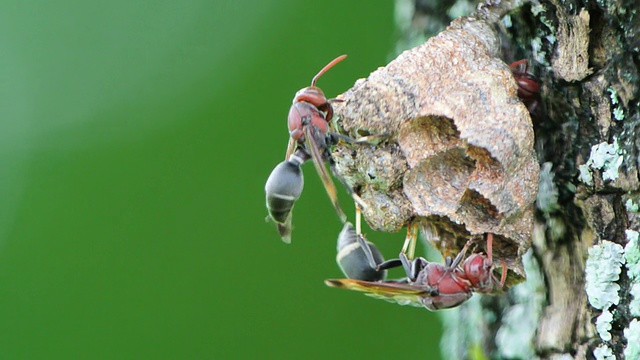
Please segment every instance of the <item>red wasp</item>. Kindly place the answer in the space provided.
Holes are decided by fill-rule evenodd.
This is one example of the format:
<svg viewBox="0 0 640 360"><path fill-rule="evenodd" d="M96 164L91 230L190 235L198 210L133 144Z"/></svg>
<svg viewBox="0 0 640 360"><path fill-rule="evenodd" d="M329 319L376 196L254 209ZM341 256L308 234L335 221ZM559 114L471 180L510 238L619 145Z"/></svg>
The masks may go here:
<svg viewBox="0 0 640 360"><path fill-rule="evenodd" d="M299 90L294 97L288 116L288 126L290 137L285 158L288 159L295 149L301 147L306 150L309 154L337 213L342 221L346 222L346 216L339 205L335 186L324 164L325 158L329 157L327 146L328 123L333 117L333 108L321 89L315 86L320 76L347 57L346 55L341 55L330 62L317 73L313 78L310 86Z"/></svg>
<svg viewBox="0 0 640 360"><path fill-rule="evenodd" d="M300 166L310 158L313 162L318 174L335 209L342 222L346 223L346 216L338 203L337 190L324 164L327 160L332 167L331 155L328 147L340 139L352 142L363 142L329 131L329 122L333 117L332 100L328 100L320 88L315 86L317 79L335 65L345 59L347 55L341 55L333 60L320 70L313 78L310 86L299 90L294 97L288 116L288 127L290 135L284 162L280 163L272 172L268 179L265 187L267 207L269 211L269 216L276 224L283 241L290 242L292 208L302 192L303 182ZM347 185L347 190L361 207L365 206L357 195Z"/></svg>
<svg viewBox="0 0 640 360"><path fill-rule="evenodd" d="M466 253L473 244L474 240L469 240L454 259L447 257L444 264L430 262L421 257L411 260L407 256L407 246L411 243L410 254L414 250L417 233L415 227L409 226L414 228L408 230L407 239L398 259L389 260L380 264L372 264L373 258L370 254L360 258L362 262L368 262L370 267L381 270L402 266L407 274L406 278L395 280L367 281L360 279L336 279L324 280L328 286L363 292L370 296L387 300L403 305L423 306L430 310L445 309L455 307L465 302L471 297L473 292L489 293L496 287L502 288L506 279L507 269L503 259L502 264L502 275L499 281L493 273L492 247L493 237L491 233L487 234L487 255L473 254L465 259ZM358 241L364 250L368 247L361 236Z"/></svg>
<svg viewBox="0 0 640 360"><path fill-rule="evenodd" d="M536 78L528 72L529 65L527 59L523 59L510 64L510 67L518 86L517 96L518 96L528 108L530 112L534 111L539 101L540 85ZM525 68L522 68L523 64Z"/></svg>

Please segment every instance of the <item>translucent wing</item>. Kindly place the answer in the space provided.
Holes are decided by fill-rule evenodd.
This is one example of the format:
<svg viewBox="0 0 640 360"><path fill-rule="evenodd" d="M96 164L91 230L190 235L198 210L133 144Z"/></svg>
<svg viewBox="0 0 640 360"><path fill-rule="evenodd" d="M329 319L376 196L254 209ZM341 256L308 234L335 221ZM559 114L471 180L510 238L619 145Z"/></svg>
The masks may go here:
<svg viewBox="0 0 640 360"><path fill-rule="evenodd" d="M280 235L284 243L289 244L291 243L292 219L292 213L289 213L285 222L283 223L276 223L277 228Z"/></svg>
<svg viewBox="0 0 640 360"><path fill-rule="evenodd" d="M419 307L425 307L421 299L427 297L431 297L433 290L428 287L411 285L402 283L388 282L372 282L353 279L330 279L324 281L327 286L351 290L362 292L371 297L384 300L401 305L407 305Z"/></svg>
<svg viewBox="0 0 640 360"><path fill-rule="evenodd" d="M311 155L315 167L328 195L338 215L343 223L346 221L346 216L342 210L338 202L337 190L325 166L322 153L315 139L312 126L305 126L304 131L307 147Z"/></svg>
<svg viewBox="0 0 640 360"><path fill-rule="evenodd" d="M289 157L294 153L297 143L294 139L290 137L289 139L287 148L285 156L285 160L289 160Z"/></svg>

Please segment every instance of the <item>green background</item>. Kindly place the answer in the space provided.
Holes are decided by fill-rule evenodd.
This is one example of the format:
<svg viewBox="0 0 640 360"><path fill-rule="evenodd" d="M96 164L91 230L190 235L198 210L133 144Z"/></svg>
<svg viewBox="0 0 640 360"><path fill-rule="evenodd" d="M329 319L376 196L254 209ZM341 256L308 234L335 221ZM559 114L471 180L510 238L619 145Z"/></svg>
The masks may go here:
<svg viewBox="0 0 640 360"><path fill-rule="evenodd" d="M341 226L311 165L305 165L305 190L295 209L293 244L281 243L272 223L265 223L264 184L272 168L283 159L287 141L286 115L295 92L308 84L315 73L338 54L347 53L350 57L326 74L317 84L333 97L387 62L397 36L393 24L393 2L293 1L16 1L3 3L0 24L0 359L128 359L363 358L437 358L440 326L436 315L423 309L402 307L324 286L322 280L342 276L335 264L335 240ZM396 254L405 235L368 233L387 255ZM353 209L343 192L341 201L349 212Z"/></svg>

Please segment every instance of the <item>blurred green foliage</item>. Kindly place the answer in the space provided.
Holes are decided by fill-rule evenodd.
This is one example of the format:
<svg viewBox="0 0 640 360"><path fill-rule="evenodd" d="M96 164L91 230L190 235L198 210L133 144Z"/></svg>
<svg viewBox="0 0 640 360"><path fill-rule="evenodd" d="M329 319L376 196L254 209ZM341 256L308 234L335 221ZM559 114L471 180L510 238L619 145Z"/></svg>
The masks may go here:
<svg viewBox="0 0 640 360"><path fill-rule="evenodd" d="M305 191L295 210L293 244L282 245L272 224L265 223L264 183L271 169L283 158L288 136L285 119L295 91L309 84L312 76L334 56L348 52L349 58L326 74L318 84L330 97L347 89L358 79L384 64L394 44L393 1L357 2L243 1L66 1L4 1L0 16L0 300L0 358L5 359L89 359L416 358L437 358L440 326L435 315L423 309L401 307L323 286L322 279L341 276L335 262L335 240L341 226L311 165L305 165ZM397 253L405 235L368 233L389 257Z"/></svg>

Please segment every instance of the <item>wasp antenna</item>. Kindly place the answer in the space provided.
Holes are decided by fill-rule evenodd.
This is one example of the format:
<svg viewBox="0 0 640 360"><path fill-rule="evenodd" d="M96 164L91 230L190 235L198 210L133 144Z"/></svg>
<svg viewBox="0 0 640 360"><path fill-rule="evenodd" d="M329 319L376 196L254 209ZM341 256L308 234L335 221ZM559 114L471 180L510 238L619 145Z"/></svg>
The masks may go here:
<svg viewBox="0 0 640 360"><path fill-rule="evenodd" d="M311 85L313 88L318 78L324 74L327 71L338 63L345 59L347 56L346 54L337 57L329 63L316 74L312 80Z"/></svg>
<svg viewBox="0 0 640 360"><path fill-rule="evenodd" d="M509 65L512 70L522 65L524 65L524 73L527 73L529 65L528 60L526 59L522 59L512 63Z"/></svg>

